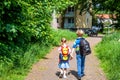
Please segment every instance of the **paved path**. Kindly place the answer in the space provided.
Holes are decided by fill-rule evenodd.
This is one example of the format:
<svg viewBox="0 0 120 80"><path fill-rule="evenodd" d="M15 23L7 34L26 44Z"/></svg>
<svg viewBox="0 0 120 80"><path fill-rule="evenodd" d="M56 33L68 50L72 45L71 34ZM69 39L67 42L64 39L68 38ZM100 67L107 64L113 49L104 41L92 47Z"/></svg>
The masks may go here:
<svg viewBox="0 0 120 80"><path fill-rule="evenodd" d="M33 65L32 69L28 75L27 75L25 80L77 80L76 76L77 77L76 61L75 54L74 56L74 60L73 58L70 62L70 69L69 67L68 72L69 74L67 79L60 79L58 78L59 70L57 64L58 66L58 50L57 52L58 47L55 47L46 57L35 64ZM86 57L85 70L85 76L81 78L83 79L81 80L107 80L102 70L99 66L99 62L95 55L94 54L93 48L94 48L96 44L102 40L102 36L97 36L99 37L88 37L87 40L89 41L92 48L92 54L91 54ZM71 41L67 43L69 44L67 45L72 46L73 42L74 41Z"/></svg>

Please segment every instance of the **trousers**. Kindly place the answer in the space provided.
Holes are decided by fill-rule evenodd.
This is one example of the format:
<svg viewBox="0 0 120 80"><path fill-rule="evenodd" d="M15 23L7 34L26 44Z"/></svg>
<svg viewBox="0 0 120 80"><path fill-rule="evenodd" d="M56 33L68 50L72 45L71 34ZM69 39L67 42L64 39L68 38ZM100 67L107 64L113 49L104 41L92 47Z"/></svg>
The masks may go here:
<svg viewBox="0 0 120 80"><path fill-rule="evenodd" d="M83 76L84 75L85 63L85 56L83 56L80 54L76 54L77 67L77 73L79 77Z"/></svg>

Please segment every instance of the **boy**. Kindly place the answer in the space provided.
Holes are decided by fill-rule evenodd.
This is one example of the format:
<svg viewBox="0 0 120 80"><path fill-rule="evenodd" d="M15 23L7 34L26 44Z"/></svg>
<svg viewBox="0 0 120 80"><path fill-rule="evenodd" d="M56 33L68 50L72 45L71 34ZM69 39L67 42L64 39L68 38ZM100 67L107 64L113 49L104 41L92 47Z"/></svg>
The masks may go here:
<svg viewBox="0 0 120 80"><path fill-rule="evenodd" d="M83 30L77 30L76 33L78 37L76 39L72 47L72 51L71 56L73 59L73 54L75 49L76 51L75 50L76 54L76 58L77 64L77 69L78 73L77 71L78 76L78 80L82 80L81 79L82 76L83 78L84 74L85 60L85 56L82 55L82 53L80 53L80 49L79 48L80 44L80 40L81 40L84 33Z"/></svg>

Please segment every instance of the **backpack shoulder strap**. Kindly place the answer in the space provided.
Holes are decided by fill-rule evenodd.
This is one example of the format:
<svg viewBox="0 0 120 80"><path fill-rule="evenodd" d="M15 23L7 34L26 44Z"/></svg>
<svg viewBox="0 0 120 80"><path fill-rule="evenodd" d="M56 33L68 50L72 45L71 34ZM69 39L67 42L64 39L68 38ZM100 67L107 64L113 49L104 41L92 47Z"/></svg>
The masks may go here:
<svg viewBox="0 0 120 80"><path fill-rule="evenodd" d="M83 44L83 40L85 40L85 38L81 38L80 41L80 46L81 46L85 45Z"/></svg>
<svg viewBox="0 0 120 80"><path fill-rule="evenodd" d="M65 46L67 47L61 46L61 50L63 48L68 48L68 45Z"/></svg>

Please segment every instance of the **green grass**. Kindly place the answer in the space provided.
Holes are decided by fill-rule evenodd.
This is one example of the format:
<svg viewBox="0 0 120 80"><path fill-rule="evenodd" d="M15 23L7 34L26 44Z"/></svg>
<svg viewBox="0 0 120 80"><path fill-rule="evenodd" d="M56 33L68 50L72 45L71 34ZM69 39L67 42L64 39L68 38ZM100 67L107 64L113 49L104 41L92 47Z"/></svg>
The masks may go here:
<svg viewBox="0 0 120 80"><path fill-rule="evenodd" d="M75 32L70 31L68 30L64 30L58 29L57 31L53 31L54 33L54 38L55 36L54 41L55 41L54 45L56 46L60 44L61 37L62 39L64 37L68 40L73 40L77 37Z"/></svg>
<svg viewBox="0 0 120 80"><path fill-rule="evenodd" d="M107 28L109 27L104 27L103 33L109 34L107 33L113 33L114 32L114 28L111 27Z"/></svg>
<svg viewBox="0 0 120 80"><path fill-rule="evenodd" d="M54 46L58 46L60 43L61 38L64 37L68 40L73 40L77 37L76 36L75 32L72 32L68 30L53 30L53 34L52 32L53 36L52 34L53 39L51 43L49 43L49 45L44 44L44 42L42 43L38 42L34 43L29 43L26 47L25 49L27 50L22 51L22 49L17 49L16 47L16 51L14 51L11 59L5 58L6 57L2 58L5 60L1 60L0 63L0 80L24 80L25 77L28 73L34 63L41 59L45 57L45 55L49 53ZM15 55L16 53L18 54L19 52L19 55ZM47 43L46 41L45 43Z"/></svg>
<svg viewBox="0 0 120 80"><path fill-rule="evenodd" d="M102 42L97 45L95 49L97 57L99 58L101 62L101 66L105 72L108 79L109 80L120 80L120 65L119 67L120 61L120 42L118 41L120 38L120 32L115 32L115 33L107 35L103 38Z"/></svg>

